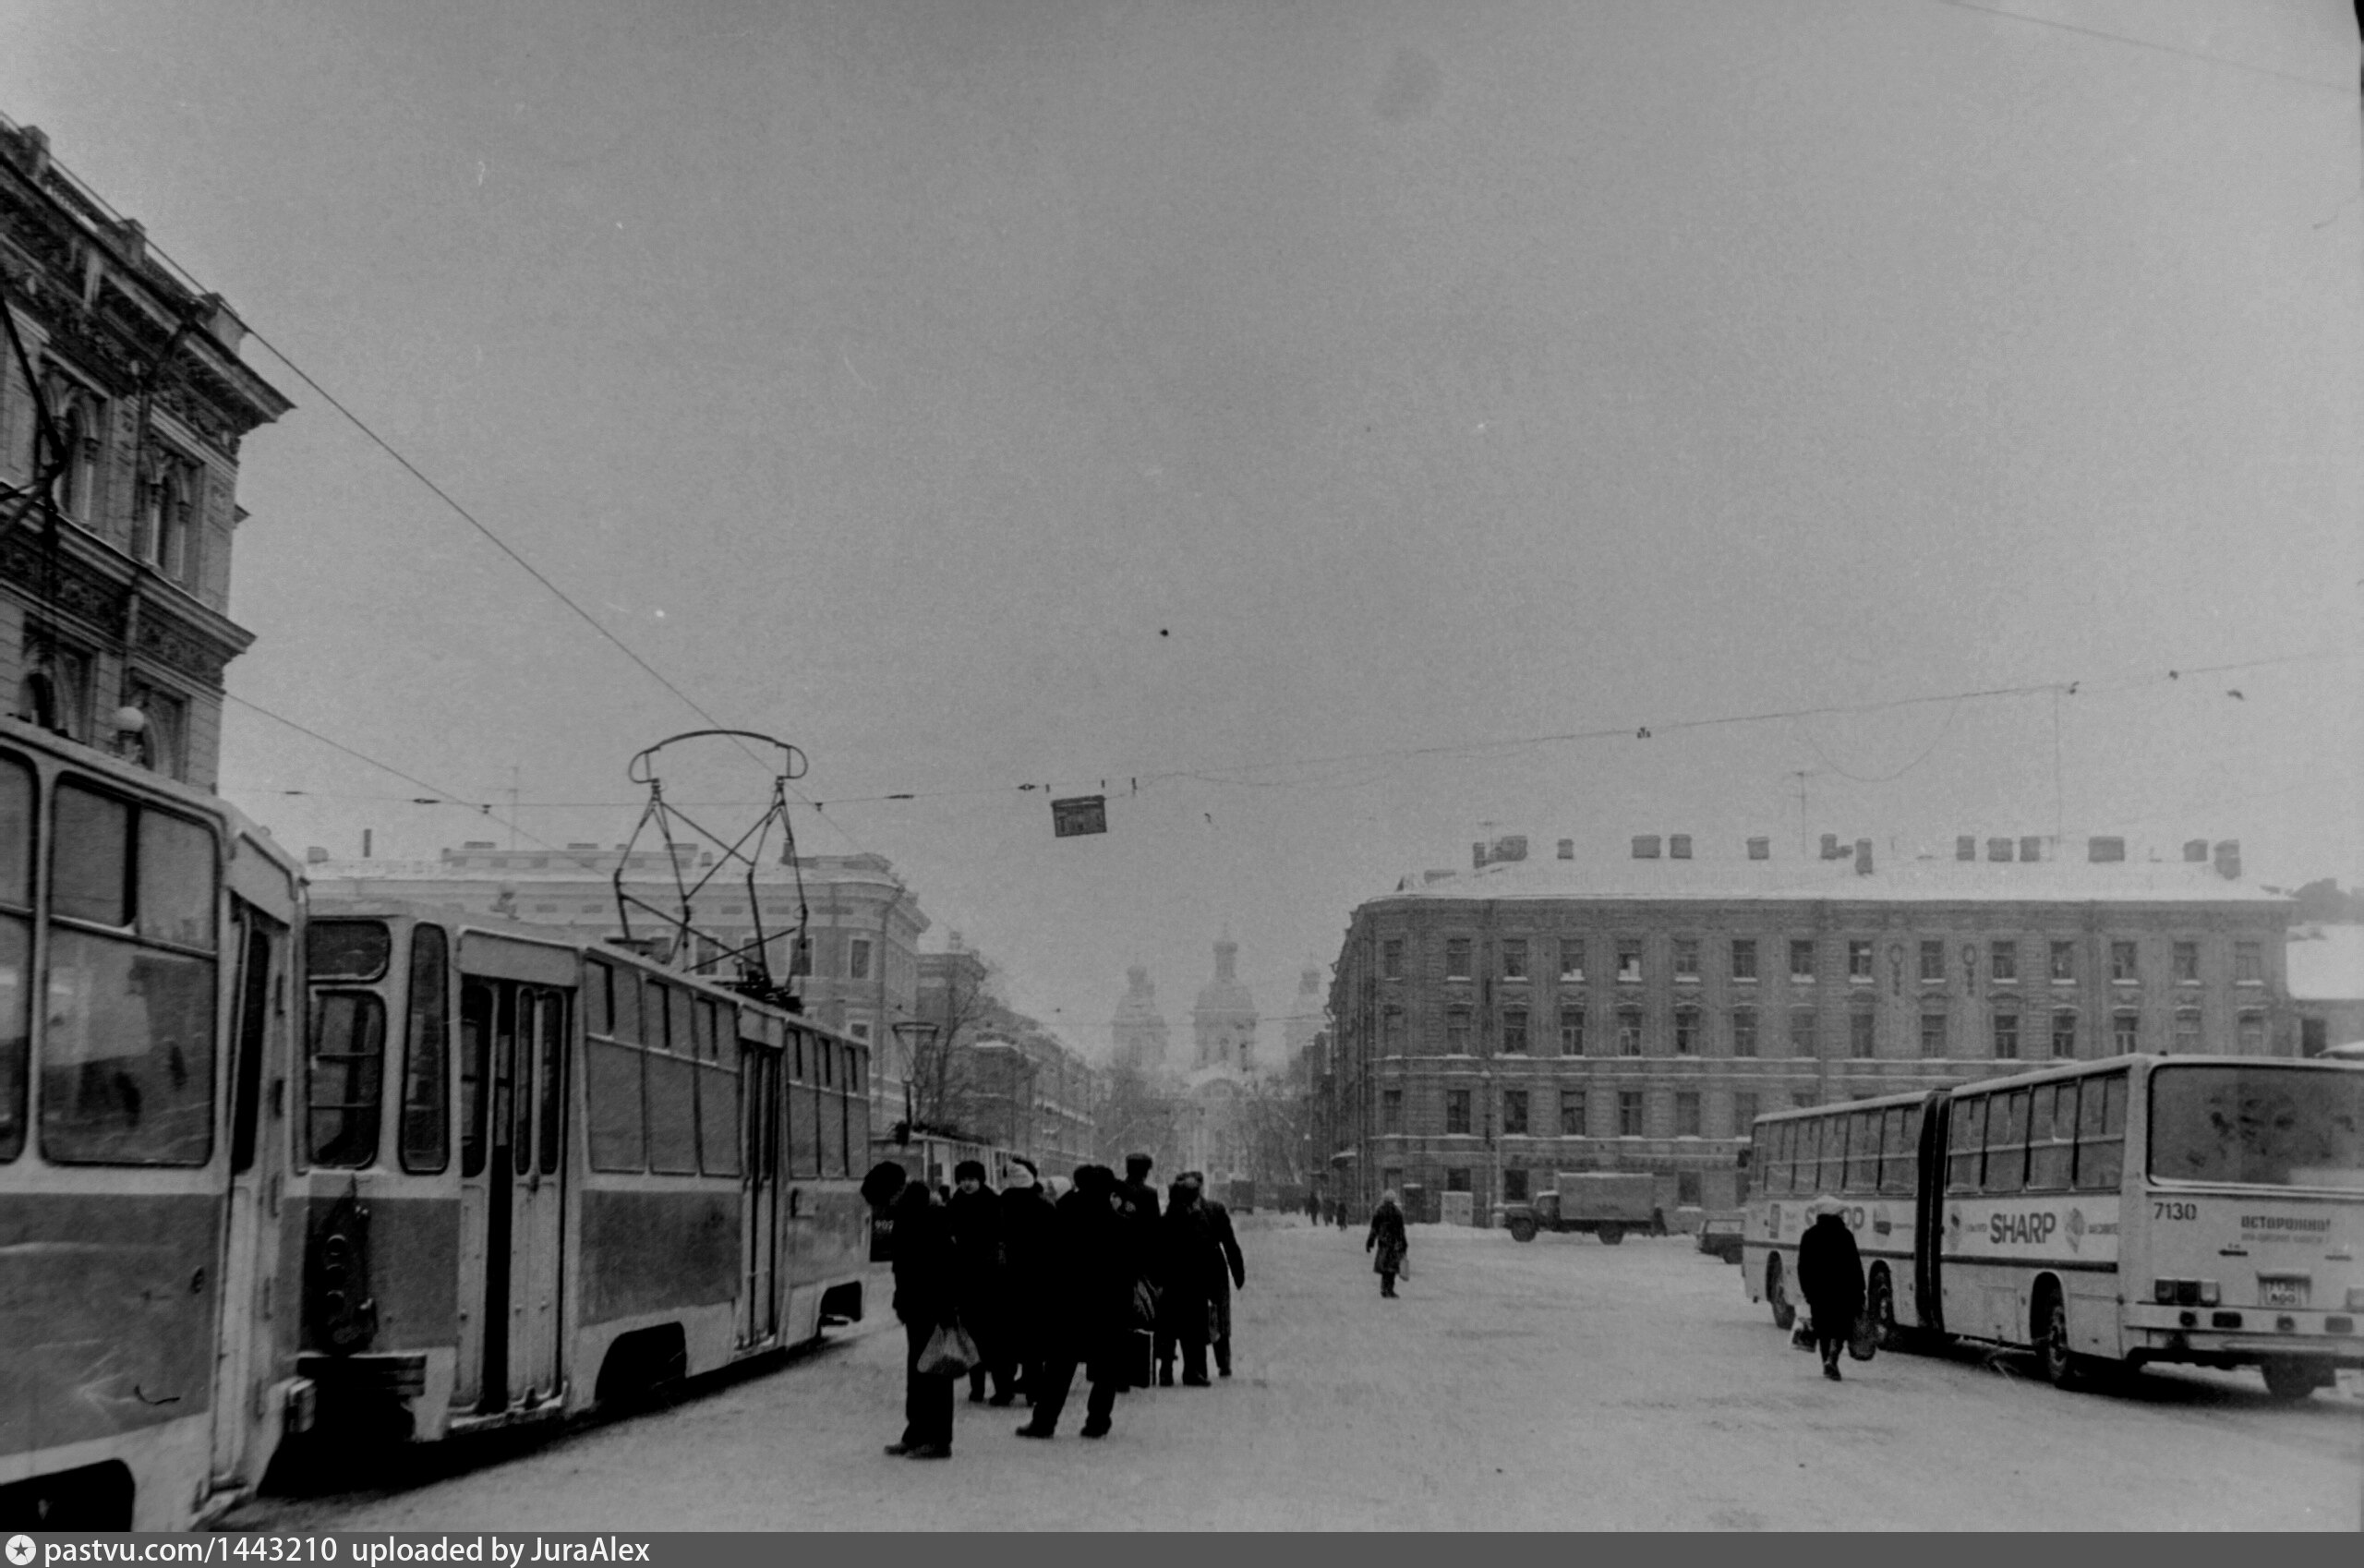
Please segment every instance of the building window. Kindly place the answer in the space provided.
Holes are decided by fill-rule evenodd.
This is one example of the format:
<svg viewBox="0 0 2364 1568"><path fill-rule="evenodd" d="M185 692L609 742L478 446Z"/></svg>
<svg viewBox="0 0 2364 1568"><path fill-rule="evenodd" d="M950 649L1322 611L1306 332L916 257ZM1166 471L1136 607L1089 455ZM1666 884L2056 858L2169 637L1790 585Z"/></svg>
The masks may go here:
<svg viewBox="0 0 2364 1568"><path fill-rule="evenodd" d="M2140 980L2137 949L2137 944L2131 941L2114 941L2110 944L2111 979L2115 983L2134 983Z"/></svg>
<svg viewBox="0 0 2364 1568"><path fill-rule="evenodd" d="M1944 942L1937 940L1922 940L1919 945L1919 979L1924 983L1942 983L1945 979Z"/></svg>
<svg viewBox="0 0 2364 1568"><path fill-rule="evenodd" d="M2197 1009L2180 1009L2174 1016L2174 1052L2180 1054L2192 1054L2201 1051L2203 1044L2201 1015Z"/></svg>
<svg viewBox="0 0 2364 1568"><path fill-rule="evenodd" d="M1678 1009L1674 1016L1674 1042L1676 1054L1680 1055L1695 1055L1698 1054L1701 1015L1697 1009L1686 1007Z"/></svg>
<svg viewBox="0 0 2364 1568"><path fill-rule="evenodd" d="M2139 1050L2139 1022L2137 1015L2130 1013L2117 1013L2112 1018L2112 1043L2113 1054L2121 1055L2133 1054Z"/></svg>
<svg viewBox="0 0 2364 1568"><path fill-rule="evenodd" d="M2171 972L2173 983L2180 984L2196 984L2201 983L2199 945L2196 941L2175 941L2171 947Z"/></svg>
<svg viewBox="0 0 2364 1568"><path fill-rule="evenodd" d="M1948 1033L1946 1014L1941 1013L1923 1013L1920 1019L1920 1055L1925 1058L1942 1058L1948 1055Z"/></svg>
<svg viewBox="0 0 2364 1568"><path fill-rule="evenodd" d="M1583 1136L1586 1131L1586 1092L1581 1090L1563 1089L1560 1092L1560 1131L1564 1136Z"/></svg>
<svg viewBox="0 0 2364 1568"><path fill-rule="evenodd" d="M1447 1091L1445 1132L1450 1135L1465 1135L1470 1132L1471 1091L1464 1089Z"/></svg>
<svg viewBox="0 0 2364 1568"><path fill-rule="evenodd" d="M1585 941L1580 937L1562 937L1560 941L1560 977L1563 980L1582 981L1585 973Z"/></svg>
<svg viewBox="0 0 2364 1568"><path fill-rule="evenodd" d="M1639 1009L1626 1008L1619 1010L1616 1017L1617 1028L1618 1055L1622 1056L1640 1056L1643 1053L1642 1034L1643 1029L1643 1015Z"/></svg>
<svg viewBox="0 0 2364 1568"><path fill-rule="evenodd" d="M1732 1131L1735 1138L1745 1140L1750 1137L1754 1123L1759 1114L1759 1098L1755 1091L1736 1092L1732 1098Z"/></svg>
<svg viewBox="0 0 2364 1568"><path fill-rule="evenodd" d="M1676 938L1673 944L1673 974L1678 981L1699 979L1699 944L1696 938Z"/></svg>
<svg viewBox="0 0 2364 1568"><path fill-rule="evenodd" d="M1502 944L1502 977L1507 980L1523 980L1528 978L1528 944L1525 938L1505 938Z"/></svg>
<svg viewBox="0 0 2364 1568"><path fill-rule="evenodd" d="M872 943L868 939L857 937L850 940L849 946L849 977L857 981L869 980L871 973Z"/></svg>
<svg viewBox="0 0 2364 1568"><path fill-rule="evenodd" d="M1528 1012L1523 1008L1507 1008L1502 1014L1502 1051L1508 1055L1524 1055L1528 1053Z"/></svg>
<svg viewBox="0 0 2364 1568"><path fill-rule="evenodd" d="M1990 943L1990 978L1996 983L2012 983L2018 979L2017 943L2007 940L1998 940Z"/></svg>
<svg viewBox="0 0 2364 1568"><path fill-rule="evenodd" d="M1403 975L1404 943L1402 937L1385 939L1381 944L1381 967L1383 978L1400 979Z"/></svg>
<svg viewBox="0 0 2364 1568"><path fill-rule="evenodd" d="M1450 1055L1465 1055L1470 1054L1470 1011L1466 1008L1456 1007L1446 1010L1445 1053Z"/></svg>
<svg viewBox="0 0 2364 1568"><path fill-rule="evenodd" d="M2264 980L2261 947L2255 941L2239 941L2235 944L2235 983L2246 985L2261 985Z"/></svg>
<svg viewBox="0 0 2364 1568"><path fill-rule="evenodd" d="M1815 946L1814 941L1792 939L1790 943L1790 976L1794 981L1810 982L1815 978Z"/></svg>
<svg viewBox="0 0 2364 1568"><path fill-rule="evenodd" d="M1445 946L1445 979L1467 979L1471 977L1471 941L1465 937L1447 938Z"/></svg>
<svg viewBox="0 0 2364 1568"><path fill-rule="evenodd" d="M1559 1017L1560 1036L1562 1055L1568 1056L1581 1056L1585 1051L1585 1014L1581 1008L1569 1007L1561 1009Z"/></svg>
<svg viewBox="0 0 2364 1568"><path fill-rule="evenodd" d="M1851 982L1871 982L1874 978L1874 942L1867 940L1851 940L1847 944L1848 976Z"/></svg>
<svg viewBox="0 0 2364 1568"><path fill-rule="evenodd" d="M2049 949L2049 978L2056 983L2073 983L2075 979L2075 944L2070 941L2052 941Z"/></svg>
<svg viewBox="0 0 2364 1568"><path fill-rule="evenodd" d="M1731 943L1731 975L1734 981L1752 982L1757 979L1757 948L1755 940L1749 938L1735 938Z"/></svg>
<svg viewBox="0 0 2364 1568"><path fill-rule="evenodd" d="M2051 1055L2056 1059L2073 1058L2077 1054L2077 1034L2078 1016L2074 1011L2059 1010L2053 1015L2051 1037Z"/></svg>
<svg viewBox="0 0 2364 1568"><path fill-rule="evenodd" d="M1851 1055L1856 1058L1871 1058L1876 1053L1876 1025L1875 1015L1868 1011L1855 1011L1850 1015L1850 1044Z"/></svg>
<svg viewBox="0 0 2364 1568"><path fill-rule="evenodd" d="M1620 940L1617 945L1616 959L1616 980L1621 983L1639 983L1642 979L1642 944L1637 940Z"/></svg>
<svg viewBox="0 0 2364 1568"><path fill-rule="evenodd" d="M1528 1172L1523 1168L1514 1167L1504 1169L1502 1176L1502 1196L1505 1202L1525 1202L1528 1200Z"/></svg>
<svg viewBox="0 0 2364 1568"><path fill-rule="evenodd" d="M1393 1134L1403 1132L1403 1090L1391 1088L1382 1091L1381 1098L1381 1132Z"/></svg>
<svg viewBox="0 0 2364 1568"><path fill-rule="evenodd" d="M2262 1055L2265 1050L2265 1021L2262 1014L2253 1012L2243 1012L2237 1017L2237 1051L2242 1055Z"/></svg>
<svg viewBox="0 0 2364 1568"><path fill-rule="evenodd" d="M1686 1170L1676 1173L1677 1193L1678 1207L1699 1207L1702 1202L1702 1174L1696 1171Z"/></svg>
<svg viewBox="0 0 2364 1568"><path fill-rule="evenodd" d="M1618 1135L1622 1137L1638 1137L1644 1134L1644 1093L1639 1091L1619 1091L1618 1095Z"/></svg>
<svg viewBox="0 0 2364 1568"><path fill-rule="evenodd" d="M1505 1135L1526 1135L1529 1129L1528 1110L1528 1092L1522 1090L1504 1091L1502 1109L1502 1130Z"/></svg>
<svg viewBox="0 0 2364 1568"><path fill-rule="evenodd" d="M186 704L182 699L135 681L127 688L129 705L140 710L147 721L131 744L134 758L144 766L168 778L186 779Z"/></svg>
<svg viewBox="0 0 2364 1568"><path fill-rule="evenodd" d="M1788 1034L1790 1053L1792 1056L1810 1057L1817 1055L1815 1033L1815 1016L1811 1009L1794 1009L1789 1015Z"/></svg>
<svg viewBox="0 0 2364 1568"><path fill-rule="evenodd" d="M1702 1131L1702 1097L1698 1092L1684 1091L1676 1092L1674 1099L1675 1135L1679 1137L1699 1137Z"/></svg>
<svg viewBox="0 0 2364 1568"><path fill-rule="evenodd" d="M1732 1055L1737 1057L1755 1057L1757 1054L1757 1014L1752 1009L1736 1009L1731 1016L1731 1032Z"/></svg>
<svg viewBox="0 0 2364 1568"><path fill-rule="evenodd" d="M1449 1192L1471 1192L1472 1175L1469 1167L1450 1167L1445 1174L1445 1190Z"/></svg>
<svg viewBox="0 0 2364 1568"><path fill-rule="evenodd" d="M2014 1013L1997 1013L1993 1019L1994 1058L2000 1060L2014 1060L2020 1056L2019 1017Z"/></svg>
<svg viewBox="0 0 2364 1568"><path fill-rule="evenodd" d="M1383 1055L1395 1056L1404 1055L1405 1014L1401 1007L1390 1007L1381 1011L1381 1051Z"/></svg>

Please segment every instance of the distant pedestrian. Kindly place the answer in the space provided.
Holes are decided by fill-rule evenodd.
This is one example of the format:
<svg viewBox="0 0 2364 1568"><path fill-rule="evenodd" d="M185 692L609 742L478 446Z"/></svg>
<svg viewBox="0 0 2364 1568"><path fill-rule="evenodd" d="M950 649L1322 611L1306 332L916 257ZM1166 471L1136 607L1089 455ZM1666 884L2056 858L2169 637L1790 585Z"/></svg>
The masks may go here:
<svg viewBox="0 0 2364 1568"><path fill-rule="evenodd" d="M1052 1438L1079 1363L1092 1385L1082 1436L1100 1439L1110 1431L1116 1397L1128 1381L1126 1361L1136 1322L1134 1303L1139 1267L1132 1247L1132 1234L1116 1195L1114 1173L1104 1166L1089 1164L1077 1168L1071 1188L1055 1202L1050 1272L1038 1326L1042 1358L1028 1375L1032 1417L1016 1431L1021 1438Z"/></svg>
<svg viewBox="0 0 2364 1568"><path fill-rule="evenodd" d="M1319 1224L1321 1218L1321 1200L1319 1194L1309 1190L1306 1205L1307 1216L1310 1224Z"/></svg>
<svg viewBox="0 0 2364 1568"><path fill-rule="evenodd" d="M1214 1284L1212 1346L1217 1376L1226 1378L1232 1376L1232 1291L1245 1286L1244 1259L1227 1207L1216 1199L1200 1198L1207 1215L1210 1231L1224 1266L1214 1273ZM1204 1179L1191 1173L1202 1187Z"/></svg>
<svg viewBox="0 0 2364 1568"><path fill-rule="evenodd" d="M1349 1219L1347 1203L1342 1195L1334 1203L1334 1223L1339 1230L1344 1231L1349 1228Z"/></svg>
<svg viewBox="0 0 2364 1568"><path fill-rule="evenodd" d="M1039 1397L1039 1380L1052 1338L1048 1323L1059 1309L1061 1260L1055 1203L1038 1180L1033 1162L1017 1158L1001 1192L1004 1285L998 1316L1004 1337L1004 1354L1014 1368L1013 1386L1031 1401Z"/></svg>
<svg viewBox="0 0 2364 1568"><path fill-rule="evenodd" d="M1799 1242L1797 1268L1801 1288L1807 1300L1814 1332L1827 1380L1840 1381L1839 1354L1850 1341L1864 1301L1864 1278L1858 1248L1843 1215L1843 1207L1836 1198L1822 1197L1808 1208L1816 1218Z"/></svg>
<svg viewBox="0 0 2364 1568"><path fill-rule="evenodd" d="M906 1380L906 1427L899 1441L886 1445L886 1453L921 1459L948 1458L951 1453L955 1377L921 1373L919 1360L934 1332L957 1318L952 1241L945 1208L923 1182L901 1182L891 1206L895 1313L904 1327L907 1342Z"/></svg>
<svg viewBox="0 0 2364 1568"><path fill-rule="evenodd" d="M985 1403L988 1377L994 1385L993 1404L1010 1405L1013 1371L1000 1311L1003 1291L1002 1207L997 1195L985 1185L986 1170L982 1161L963 1160L955 1166L955 1188L946 1209L952 1243L955 1300L959 1318L985 1359L969 1371L970 1403Z"/></svg>
<svg viewBox="0 0 2364 1568"><path fill-rule="evenodd" d="M1372 1215L1365 1250L1374 1253L1374 1271L1381 1275L1382 1298L1397 1298L1394 1281L1407 1260L1408 1242L1405 1219L1393 1189L1385 1191Z"/></svg>

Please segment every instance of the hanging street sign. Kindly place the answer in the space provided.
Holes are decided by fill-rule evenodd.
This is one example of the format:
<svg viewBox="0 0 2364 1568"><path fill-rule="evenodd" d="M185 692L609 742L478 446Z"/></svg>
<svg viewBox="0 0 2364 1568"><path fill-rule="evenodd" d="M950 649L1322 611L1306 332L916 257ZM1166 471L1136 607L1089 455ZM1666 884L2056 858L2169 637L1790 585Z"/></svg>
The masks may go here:
<svg viewBox="0 0 2364 1568"><path fill-rule="evenodd" d="M1055 837L1104 834L1107 831L1104 794L1055 800L1051 802Z"/></svg>

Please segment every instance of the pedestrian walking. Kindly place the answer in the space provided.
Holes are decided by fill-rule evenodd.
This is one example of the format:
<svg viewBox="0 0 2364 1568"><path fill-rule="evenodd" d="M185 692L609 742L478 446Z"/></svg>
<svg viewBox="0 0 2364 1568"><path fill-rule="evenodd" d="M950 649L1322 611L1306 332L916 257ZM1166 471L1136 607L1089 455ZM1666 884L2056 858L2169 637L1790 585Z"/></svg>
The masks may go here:
<svg viewBox="0 0 2364 1568"><path fill-rule="evenodd" d="M956 1164L954 1189L946 1208L952 1246L954 1300L959 1320L985 1359L969 1370L970 1404L985 1403L989 1377L994 1386L993 1404L1005 1406L1012 1402L1011 1377L999 1310L1003 1285L1001 1209L997 1195L985 1184L986 1171L982 1162L971 1159Z"/></svg>
<svg viewBox="0 0 2364 1568"><path fill-rule="evenodd" d="M1097 1439L1110 1432L1116 1394L1128 1383L1126 1358L1136 1325L1135 1293L1140 1266L1133 1249L1133 1234L1118 1197L1114 1173L1104 1166L1089 1164L1077 1168L1072 1188L1055 1202L1050 1272L1040 1322L1042 1360L1029 1377L1031 1418L1015 1430L1020 1438L1051 1439L1080 1364L1092 1385L1082 1436Z"/></svg>
<svg viewBox="0 0 2364 1568"><path fill-rule="evenodd" d="M900 1441L886 1446L886 1453L919 1459L948 1458L951 1454L955 1376L921 1373L920 1357L936 1330L957 1320L952 1241L944 1206L923 1183L886 1178L882 1172L900 1167L882 1166L873 1172L881 1191L895 1188L891 1200L894 1290L892 1308L906 1333L906 1426Z"/></svg>
<svg viewBox="0 0 2364 1568"><path fill-rule="evenodd" d="M1013 1369L1013 1388L1032 1402L1039 1396L1040 1379L1051 1337L1048 1323L1057 1309L1059 1258L1055 1205L1040 1182L1032 1161L1016 1157L1000 1195L1003 1247L1003 1289L997 1315L1004 1337L1004 1353Z"/></svg>
<svg viewBox="0 0 2364 1568"><path fill-rule="evenodd" d="M1343 1232L1349 1228L1349 1219L1347 1203L1342 1195L1334 1203L1334 1222L1338 1229Z"/></svg>
<svg viewBox="0 0 2364 1568"><path fill-rule="evenodd" d="M1815 1337L1827 1380L1843 1381L1839 1363L1841 1351L1848 1345L1864 1301L1864 1278L1858 1248L1844 1217L1842 1203L1828 1196L1816 1199L1808 1210L1815 1218L1800 1240L1797 1257L1799 1282L1807 1301Z"/></svg>
<svg viewBox="0 0 2364 1568"><path fill-rule="evenodd" d="M1307 1216L1310 1224L1319 1225L1321 1218L1321 1199L1318 1193L1309 1190L1306 1207Z"/></svg>
<svg viewBox="0 0 2364 1568"><path fill-rule="evenodd" d="M1174 1361L1178 1348L1183 1364L1182 1386L1210 1387L1207 1364L1215 1284L1222 1260L1198 1187L1186 1176L1170 1184L1168 1206L1160 1221L1158 1381L1161 1387L1175 1386Z"/></svg>
<svg viewBox="0 0 2364 1568"><path fill-rule="evenodd" d="M1407 1262L1408 1246L1405 1224L1393 1189L1385 1191L1372 1215L1365 1250L1374 1253L1374 1270L1381 1276L1382 1298L1398 1298L1394 1287L1396 1277Z"/></svg>
<svg viewBox="0 0 2364 1568"><path fill-rule="evenodd" d="M1245 1285L1244 1259L1227 1207L1217 1200L1202 1196L1200 1200L1207 1216L1209 1228L1223 1265L1214 1273L1213 1309L1211 1343L1217 1377L1232 1377L1232 1292ZM1203 1194L1203 1176L1192 1172L1186 1179L1195 1180Z"/></svg>
<svg viewBox="0 0 2364 1568"><path fill-rule="evenodd" d="M1142 1329L1153 1333L1161 1325L1159 1265L1163 1248L1158 1195L1147 1178L1154 1164L1152 1157L1144 1152L1127 1156L1127 1180L1115 1186L1116 1203L1126 1219L1133 1257L1137 1264L1136 1304ZM1128 1366L1138 1366L1139 1386L1147 1387L1153 1376L1147 1365L1128 1361Z"/></svg>

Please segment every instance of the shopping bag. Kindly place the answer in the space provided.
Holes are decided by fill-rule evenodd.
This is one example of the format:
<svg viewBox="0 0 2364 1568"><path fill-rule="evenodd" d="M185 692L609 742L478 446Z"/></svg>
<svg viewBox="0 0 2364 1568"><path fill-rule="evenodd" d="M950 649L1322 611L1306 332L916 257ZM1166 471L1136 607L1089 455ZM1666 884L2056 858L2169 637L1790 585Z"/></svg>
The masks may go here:
<svg viewBox="0 0 2364 1568"><path fill-rule="evenodd" d="M959 1377L982 1363L982 1357L974 1341L963 1327L957 1321L937 1326L919 1355L916 1369L923 1376Z"/></svg>
<svg viewBox="0 0 2364 1568"><path fill-rule="evenodd" d="M1857 1361L1867 1362L1873 1359L1877 1348L1880 1336L1879 1324L1867 1310L1858 1315L1852 1326L1848 1346L1849 1357Z"/></svg>
<svg viewBox="0 0 2364 1568"><path fill-rule="evenodd" d="M1791 1342L1794 1348L1812 1351L1815 1346L1815 1338L1809 1320L1802 1314L1796 1321L1792 1329Z"/></svg>

